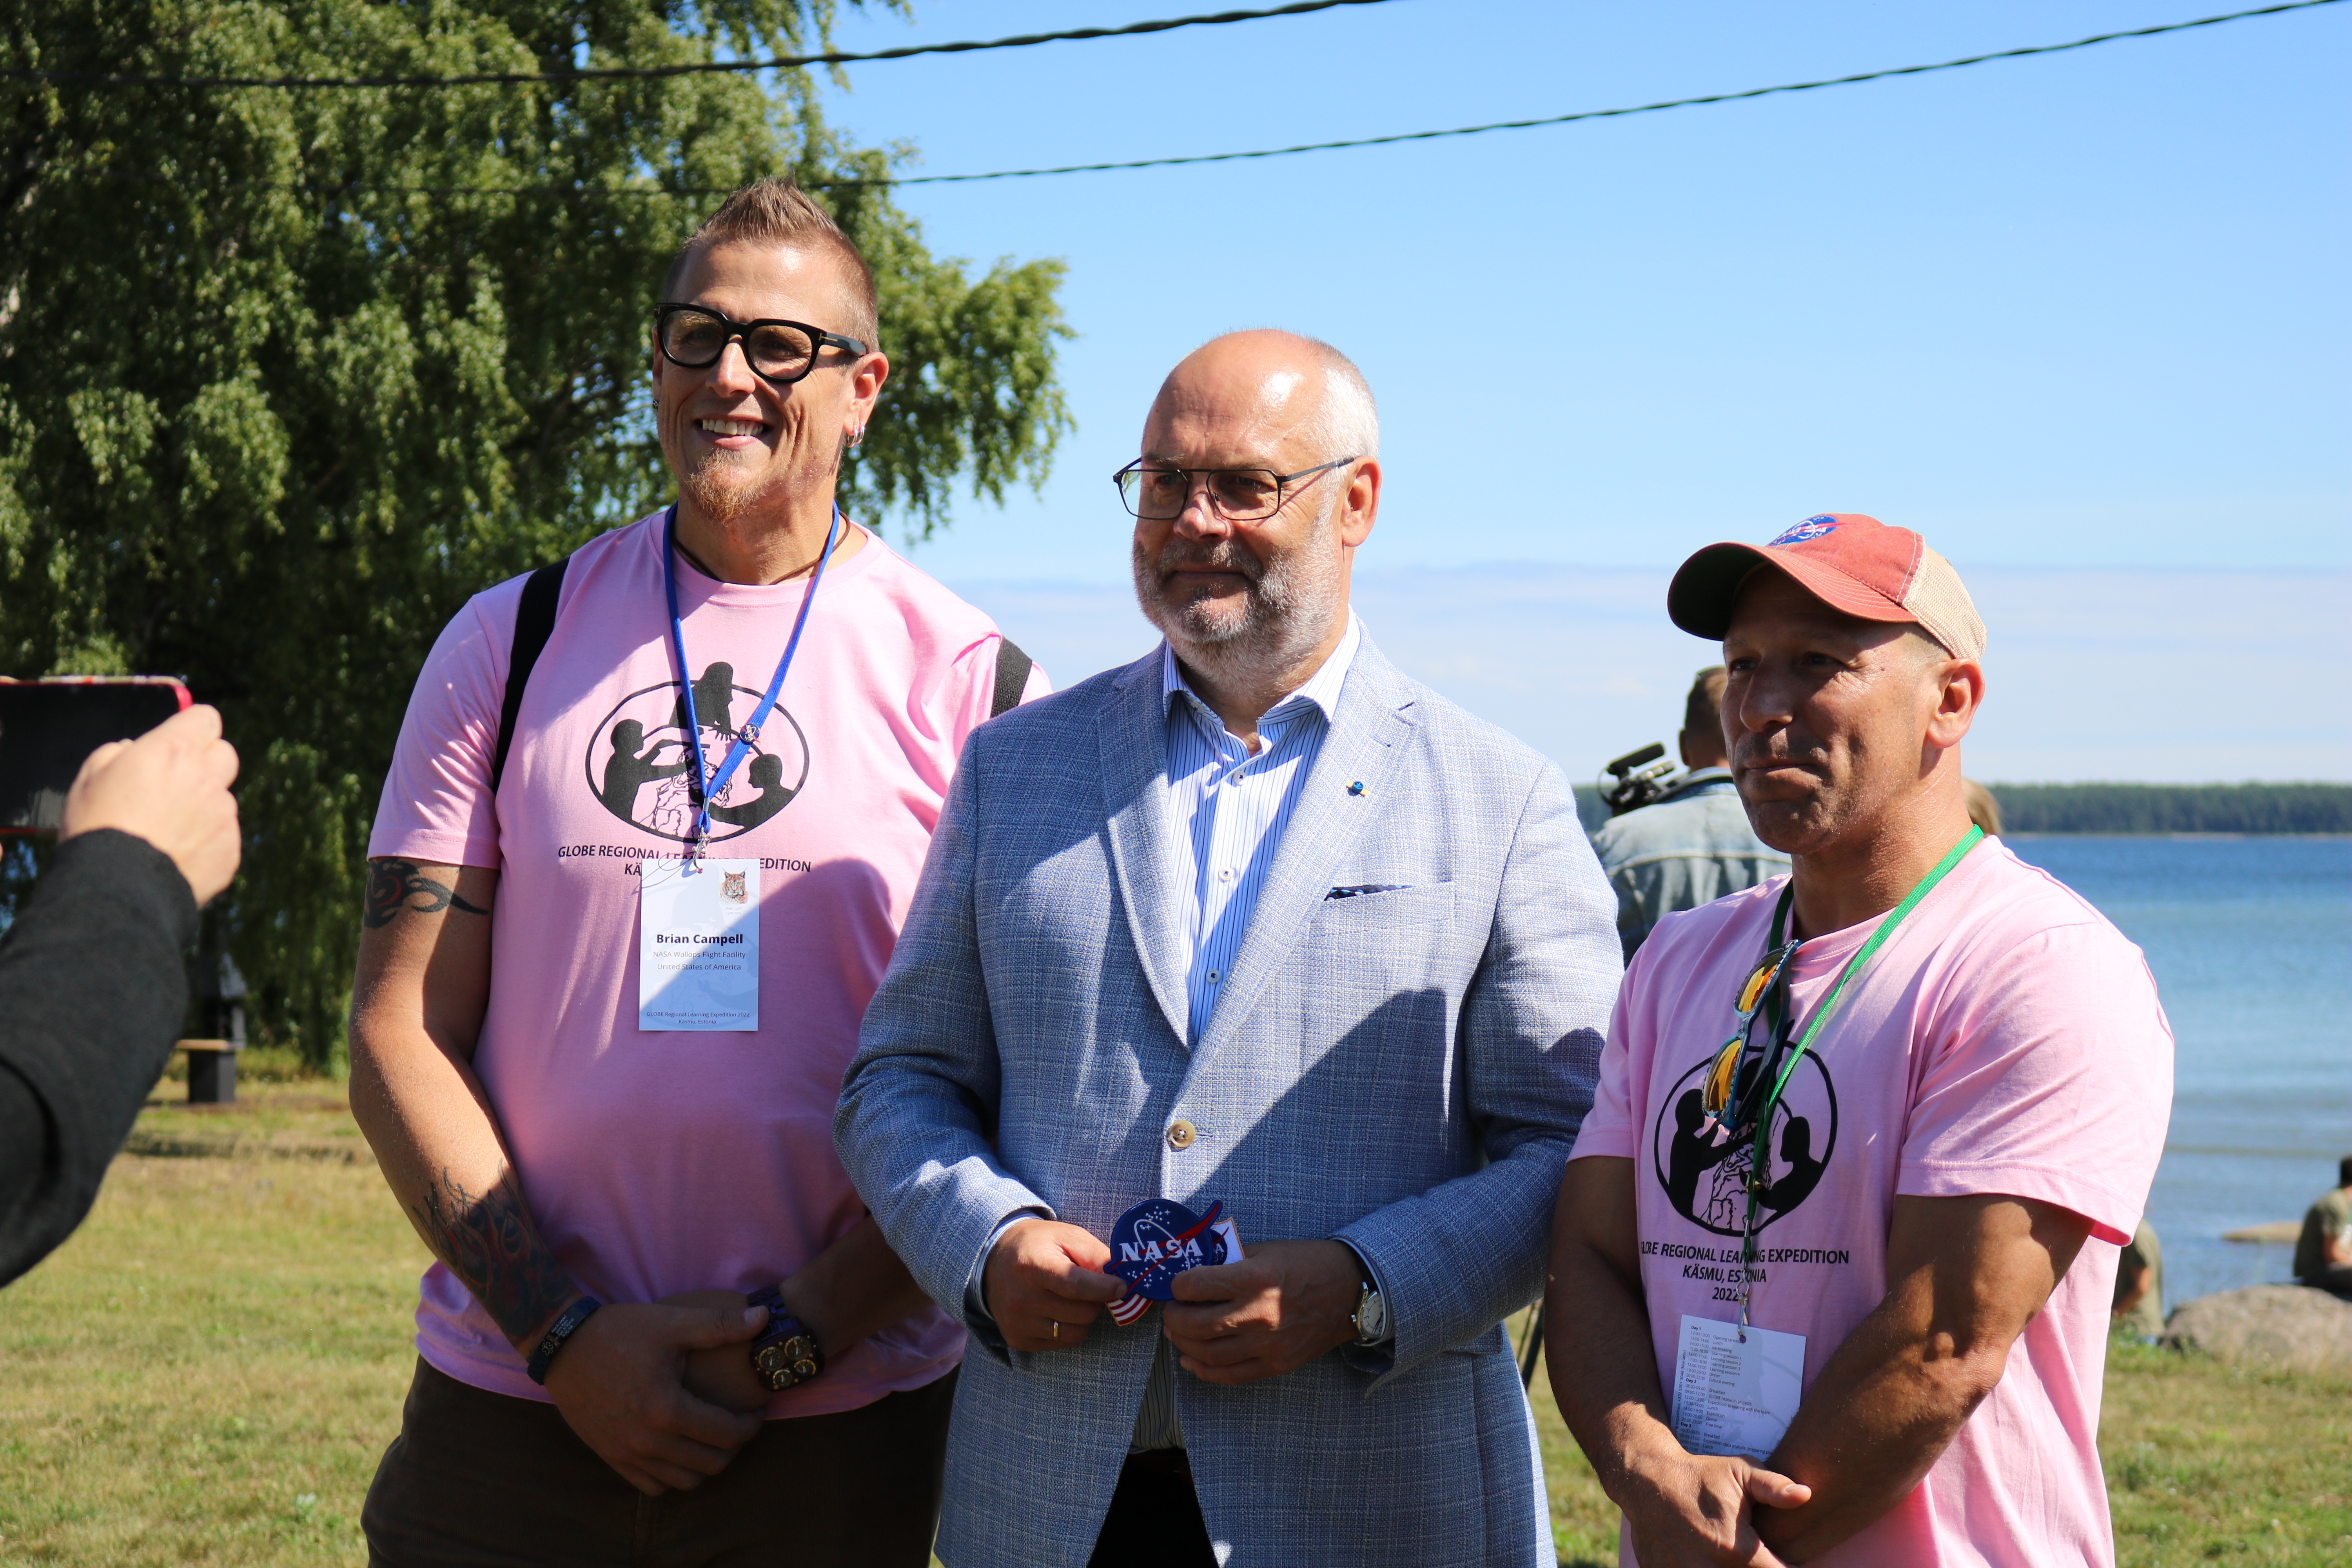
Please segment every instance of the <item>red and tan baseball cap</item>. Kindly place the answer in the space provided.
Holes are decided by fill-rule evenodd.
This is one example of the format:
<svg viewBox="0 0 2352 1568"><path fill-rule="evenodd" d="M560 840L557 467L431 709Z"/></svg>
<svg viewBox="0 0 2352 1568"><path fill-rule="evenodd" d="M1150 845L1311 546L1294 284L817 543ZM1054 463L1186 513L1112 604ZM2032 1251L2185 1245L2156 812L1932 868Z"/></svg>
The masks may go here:
<svg viewBox="0 0 2352 1568"><path fill-rule="evenodd" d="M1819 514L1795 525L1762 546L1723 542L1702 548L1681 565L1669 586L1668 612L1675 626L1696 636L1718 640L1727 633L1739 589L1757 568L1768 563L1786 573L1814 596L1845 614L1874 621L1915 623L1957 658L1980 659L1987 643L1985 627L1957 571L1916 533L1861 514Z"/></svg>

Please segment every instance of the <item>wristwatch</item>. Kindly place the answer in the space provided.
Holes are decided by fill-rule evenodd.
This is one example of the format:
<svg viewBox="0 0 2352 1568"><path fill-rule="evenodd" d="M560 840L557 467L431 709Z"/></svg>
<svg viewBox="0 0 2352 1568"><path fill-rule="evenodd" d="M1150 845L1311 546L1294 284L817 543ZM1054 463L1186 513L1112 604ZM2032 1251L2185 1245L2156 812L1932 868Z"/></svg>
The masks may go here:
<svg viewBox="0 0 2352 1568"><path fill-rule="evenodd" d="M1360 1284L1358 1304L1351 1321L1357 1331L1354 1345L1367 1348L1379 1344L1387 1337L1386 1311L1382 1297L1375 1285L1368 1280Z"/></svg>
<svg viewBox="0 0 2352 1568"><path fill-rule="evenodd" d="M751 1345L751 1359L755 1374L770 1391L782 1392L815 1377L824 1370L825 1357L813 1331L792 1313L774 1287L751 1295L750 1303L768 1308L769 1323Z"/></svg>

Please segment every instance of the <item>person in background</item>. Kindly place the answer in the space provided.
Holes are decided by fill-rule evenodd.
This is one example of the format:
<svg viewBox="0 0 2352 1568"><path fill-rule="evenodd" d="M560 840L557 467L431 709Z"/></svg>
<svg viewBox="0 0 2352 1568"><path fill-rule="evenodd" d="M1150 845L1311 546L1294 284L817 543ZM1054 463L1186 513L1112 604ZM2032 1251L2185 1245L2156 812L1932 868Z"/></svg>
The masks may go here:
<svg viewBox="0 0 2352 1568"><path fill-rule="evenodd" d="M2119 1257L2111 1317L2115 1330L2144 1341L2153 1341L2166 1330L2162 1301L2162 1264L2160 1245L2153 1226L2144 1216Z"/></svg>
<svg viewBox="0 0 2352 1568"><path fill-rule="evenodd" d="M1729 771L1720 702L1727 677L1721 665L1699 670L1687 696L1678 745L1686 773L1657 801L1612 819L1593 834L1593 845L1618 899L1617 925L1623 955L1629 961L1659 920L1668 913L1702 905L1787 870L1790 858L1759 840L1747 819Z"/></svg>
<svg viewBox="0 0 2352 1568"><path fill-rule="evenodd" d="M924 1300L862 1206L833 1149L830 1121L862 1013L887 963L963 740L1038 671L1006 660L998 629L835 504L842 455L860 439L887 374L868 266L830 216L788 182L764 179L730 195L677 253L649 324L650 416L679 492L674 507L591 539L565 564L526 684L511 669L532 578L478 594L444 630L417 681L375 819L351 1028L352 1108L394 1194L436 1259L422 1279L414 1382L361 1519L376 1565L791 1563L797 1568L919 1568L928 1561L961 1330Z"/></svg>
<svg viewBox="0 0 2352 1568"><path fill-rule="evenodd" d="M1618 969L1605 888L1558 768L1391 666L1348 605L1349 574L1381 497L1377 412L1358 369L1329 345L1281 331L1216 338L1168 374L1120 487L1136 519L1131 558L1139 605L1166 638L1142 658L989 724L968 743L906 930L844 1086L835 1137L861 1192L934 1300L961 1310L973 1338L958 1388L939 1556L949 1567L1530 1568L1555 1559L1531 1418L1499 1321L1538 1293L1552 1190L1582 1113ZM1229 1216L1244 1256L1175 1276L1172 1301L1129 1320L1106 1239L1125 1211L1155 1197Z"/></svg>
<svg viewBox="0 0 2352 1568"><path fill-rule="evenodd" d="M1668 615L1684 631L1723 639L1731 769L1756 831L1792 858L1791 875L1663 921L1629 969L1582 1130L1557 1200L1546 1353L1559 1409L1627 1522L1622 1561L1865 1567L1967 1563L1990 1568L2112 1564L2115 1547L2095 1435L2116 1256L2140 1220L2169 1118L2173 1042L2144 957L2090 904L1973 826L1963 803L1961 746L1983 700L1985 629L1956 570L1916 534L1854 513L1809 518L1763 546L1713 544L1685 562L1669 586Z"/></svg>
<svg viewBox="0 0 2352 1568"><path fill-rule="evenodd" d="M2001 816L1998 800L1985 785L1972 779L1962 779L1964 803L1970 821L1989 837L1999 837L2002 830Z"/></svg>
<svg viewBox="0 0 2352 1568"><path fill-rule="evenodd" d="M2346 1156L2339 1163L2339 1186L2322 1194L2308 1209L2298 1237L2293 1263L2294 1276L2303 1284L2326 1290L2352 1301L2352 1156Z"/></svg>
<svg viewBox="0 0 2352 1568"><path fill-rule="evenodd" d="M188 1002L183 952L195 938L197 910L230 883L241 858L237 805L229 789L239 763L215 708L191 707L136 740L100 746L85 760L67 797L58 850L0 942L0 1286L25 1273L67 1238L88 1213L107 1169L171 1056Z"/></svg>

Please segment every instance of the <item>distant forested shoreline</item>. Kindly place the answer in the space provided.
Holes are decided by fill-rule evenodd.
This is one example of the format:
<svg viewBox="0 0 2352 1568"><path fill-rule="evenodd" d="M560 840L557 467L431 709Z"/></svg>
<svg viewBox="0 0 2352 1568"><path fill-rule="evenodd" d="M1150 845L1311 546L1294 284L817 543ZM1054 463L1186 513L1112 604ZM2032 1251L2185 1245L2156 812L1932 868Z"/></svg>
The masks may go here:
<svg viewBox="0 0 2352 1568"><path fill-rule="evenodd" d="M2272 835L2352 834L2352 784L2326 783L2261 783L2200 784L1987 784L2001 810L2004 831L2011 834L2113 834L2222 833ZM1578 785L1579 812L1588 830L1607 820L1607 810L1590 785Z"/></svg>
<svg viewBox="0 0 2352 1568"><path fill-rule="evenodd" d="M2104 783L2021 784L1988 783L2001 809L2005 831L2012 833L2146 834L2158 833L2352 834L2352 784L2316 783L2251 783L2232 784L2158 784Z"/></svg>

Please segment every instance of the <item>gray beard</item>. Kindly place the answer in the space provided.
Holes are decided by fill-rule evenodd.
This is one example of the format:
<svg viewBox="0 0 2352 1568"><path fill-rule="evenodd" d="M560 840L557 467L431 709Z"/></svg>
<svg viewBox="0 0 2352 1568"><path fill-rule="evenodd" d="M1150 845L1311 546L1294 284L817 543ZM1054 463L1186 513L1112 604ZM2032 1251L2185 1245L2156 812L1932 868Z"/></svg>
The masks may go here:
<svg viewBox="0 0 2352 1568"><path fill-rule="evenodd" d="M1206 548L1172 538L1155 560L1147 559L1139 543L1131 552L1134 583L1141 613L1166 637L1179 658L1213 680L1294 668L1322 642L1344 605L1340 574L1329 550L1335 506L1326 506L1303 548L1267 564L1231 539ZM1187 564L1238 571L1249 584L1238 609L1218 605L1205 596L1171 603L1160 583L1167 572Z"/></svg>

